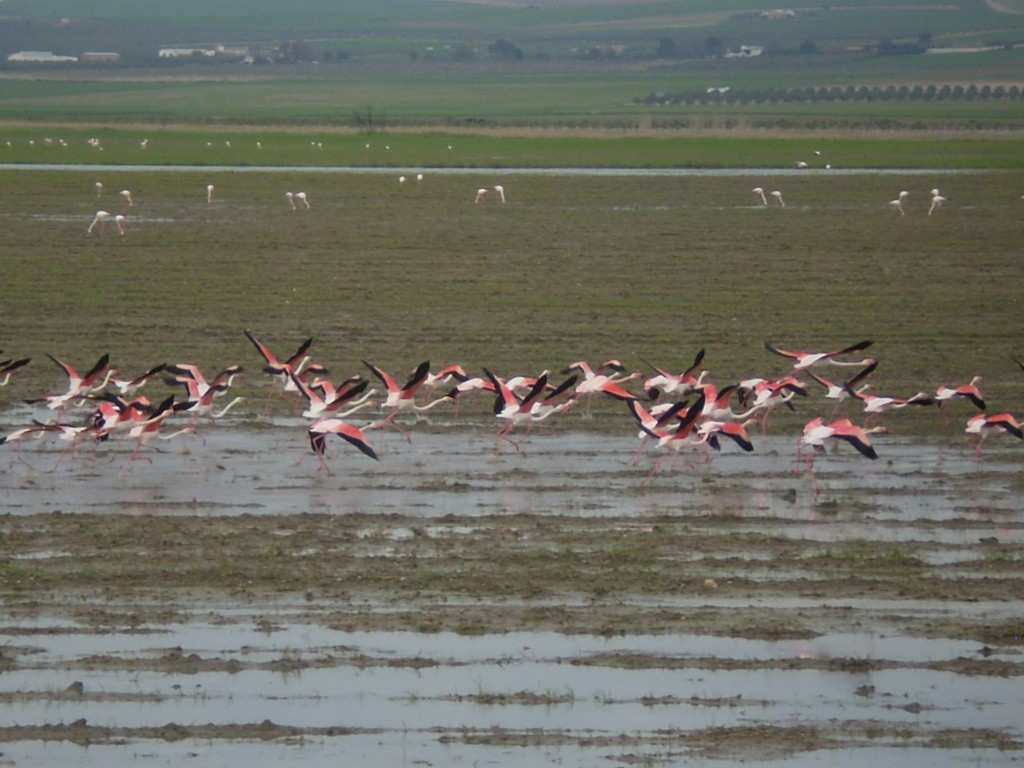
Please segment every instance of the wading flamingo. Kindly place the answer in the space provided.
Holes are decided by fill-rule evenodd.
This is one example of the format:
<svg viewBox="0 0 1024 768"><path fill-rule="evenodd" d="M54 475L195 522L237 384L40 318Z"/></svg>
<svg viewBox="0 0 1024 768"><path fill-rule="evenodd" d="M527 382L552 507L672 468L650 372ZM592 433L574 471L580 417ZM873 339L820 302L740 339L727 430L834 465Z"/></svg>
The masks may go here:
<svg viewBox="0 0 1024 768"><path fill-rule="evenodd" d="M106 222L111 218L111 214L107 211L103 210L98 210L95 214L94 218L88 228L86 233L91 234L98 225L101 232L105 230Z"/></svg>
<svg viewBox="0 0 1024 768"><path fill-rule="evenodd" d="M129 189L125 189L120 191L119 196L130 206L134 205L131 193Z"/></svg>
<svg viewBox="0 0 1024 768"><path fill-rule="evenodd" d="M768 201L764 189L761 187L756 187L751 190L758 198L762 206L768 206Z"/></svg>
<svg viewBox="0 0 1024 768"><path fill-rule="evenodd" d="M780 207L785 207L786 205L783 198L782 191L776 190L771 192L771 195L776 201Z"/></svg>
<svg viewBox="0 0 1024 768"><path fill-rule="evenodd" d="M889 205L898 211L900 216L905 216L905 211L903 206L903 202L910 194L907 190L902 190L895 199L889 201Z"/></svg>

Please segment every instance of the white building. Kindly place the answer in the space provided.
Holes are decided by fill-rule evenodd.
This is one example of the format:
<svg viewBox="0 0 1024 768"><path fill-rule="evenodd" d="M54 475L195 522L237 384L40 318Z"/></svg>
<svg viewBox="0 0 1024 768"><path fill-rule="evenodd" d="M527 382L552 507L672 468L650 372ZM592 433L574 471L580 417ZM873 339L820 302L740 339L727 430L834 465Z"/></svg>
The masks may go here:
<svg viewBox="0 0 1024 768"><path fill-rule="evenodd" d="M74 56L69 56L57 55L49 51L20 51L8 55L7 60L11 62L54 63L73 62L77 62L78 58Z"/></svg>
<svg viewBox="0 0 1024 768"><path fill-rule="evenodd" d="M160 48L158 54L159 58L186 58L196 56L212 57L216 55L216 51L212 49L188 48Z"/></svg>

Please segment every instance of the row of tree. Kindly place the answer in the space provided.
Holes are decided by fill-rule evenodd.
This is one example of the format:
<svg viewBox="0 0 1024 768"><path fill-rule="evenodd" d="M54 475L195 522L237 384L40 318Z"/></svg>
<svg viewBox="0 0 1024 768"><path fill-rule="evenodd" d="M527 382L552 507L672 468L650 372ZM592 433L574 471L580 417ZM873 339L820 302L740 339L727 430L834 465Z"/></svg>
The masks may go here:
<svg viewBox="0 0 1024 768"><path fill-rule="evenodd" d="M971 85L952 85L885 86L848 86L747 89L720 88L674 93L658 92L634 99L634 103L659 104L691 104L714 103L726 104L771 103L792 103L826 101L952 100L983 100L1020 99L1024 94L1024 87L1016 85L1009 86Z"/></svg>

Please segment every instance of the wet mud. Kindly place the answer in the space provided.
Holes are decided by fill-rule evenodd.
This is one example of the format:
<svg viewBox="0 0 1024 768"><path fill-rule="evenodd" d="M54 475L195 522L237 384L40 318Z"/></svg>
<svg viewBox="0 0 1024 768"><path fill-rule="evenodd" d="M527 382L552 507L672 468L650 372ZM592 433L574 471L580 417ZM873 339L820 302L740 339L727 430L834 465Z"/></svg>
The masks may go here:
<svg viewBox="0 0 1024 768"><path fill-rule="evenodd" d="M82 446L73 458L59 442L32 443L2 455L4 498L0 520L0 752L5 763L19 765L109 765L198 758L203 764L356 761L393 765L614 765L755 764L783 759L787 765L1003 765L1023 759L1024 525L1020 447L990 441L979 462L968 445L887 436L874 463L844 449L817 458L812 479L787 438L760 437L753 452L695 453L651 476L655 453L637 453L636 435L585 431L539 433L499 449L490 427L449 429L437 421L406 439L394 432L373 435L382 460L374 462L338 442L328 444L328 474L309 453L300 424L283 417L254 428L222 423L128 463L128 445Z"/></svg>

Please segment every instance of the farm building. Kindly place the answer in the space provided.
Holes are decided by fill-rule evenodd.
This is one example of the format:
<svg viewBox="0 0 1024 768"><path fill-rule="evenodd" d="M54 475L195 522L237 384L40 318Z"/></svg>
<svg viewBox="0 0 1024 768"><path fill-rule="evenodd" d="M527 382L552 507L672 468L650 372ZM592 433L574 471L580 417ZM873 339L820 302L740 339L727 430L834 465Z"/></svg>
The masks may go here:
<svg viewBox="0 0 1024 768"><path fill-rule="evenodd" d="M57 55L49 51L19 51L8 55L7 60L10 62L53 63L74 62L78 61L78 58L74 56Z"/></svg>

